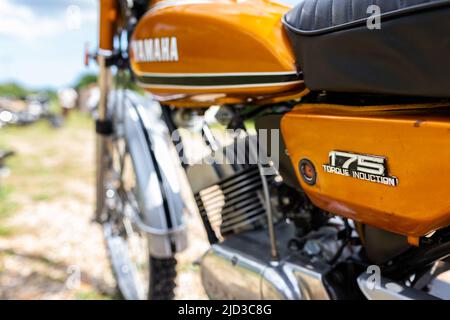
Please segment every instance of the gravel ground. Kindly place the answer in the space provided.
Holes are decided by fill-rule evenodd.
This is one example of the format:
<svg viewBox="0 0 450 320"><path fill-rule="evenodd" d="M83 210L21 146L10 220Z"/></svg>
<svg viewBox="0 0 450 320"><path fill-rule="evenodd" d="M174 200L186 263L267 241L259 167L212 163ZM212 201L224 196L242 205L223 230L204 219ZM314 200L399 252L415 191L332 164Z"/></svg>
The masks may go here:
<svg viewBox="0 0 450 320"><path fill-rule="evenodd" d="M8 208L8 214L0 215L0 225L3 231L0 235L0 299L110 299L116 297L115 285L106 256L100 227L91 221L94 205L94 137L92 125L87 118L74 113L66 127L56 130L51 128L45 123L39 123L26 128L12 128L2 129L0 145L15 149L17 155L7 163L11 168L11 176L0 180L0 187L4 190L0 208L0 213ZM190 245L189 249L178 255L179 267L178 285L176 295L177 299L207 299L201 286L198 268L193 263L208 247L199 217L187 214L186 219L188 223Z"/></svg>

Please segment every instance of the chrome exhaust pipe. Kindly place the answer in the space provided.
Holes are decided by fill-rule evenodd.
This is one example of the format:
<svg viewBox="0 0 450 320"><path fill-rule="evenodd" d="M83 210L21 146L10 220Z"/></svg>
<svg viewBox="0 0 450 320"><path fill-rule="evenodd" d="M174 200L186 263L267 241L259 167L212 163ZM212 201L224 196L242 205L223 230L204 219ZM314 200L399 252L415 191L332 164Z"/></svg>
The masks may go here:
<svg viewBox="0 0 450 320"><path fill-rule="evenodd" d="M213 244L210 249L202 256L200 263L200 271L203 286L208 296L212 299L233 299L302 300L327 300L331 298L323 281L324 276L331 270L328 265L311 261L299 255L293 255L286 259L274 263L266 252L266 260L258 258L263 255L251 255L241 250L222 244ZM357 283L364 296L369 300L440 300L438 298L419 290L398 283L383 277L375 277L369 273L363 273L357 279Z"/></svg>
<svg viewBox="0 0 450 320"><path fill-rule="evenodd" d="M234 248L221 244L215 244L205 253L200 262L202 284L209 297L213 299L263 299L276 300L280 299L295 300L306 300L313 299L326 300L330 298L322 280L323 275L329 270L327 266L312 263L299 256L293 256L285 260L274 262L266 253L266 260L259 259Z"/></svg>
<svg viewBox="0 0 450 320"><path fill-rule="evenodd" d="M368 300L439 300L438 298L416 289L409 287L403 285L380 276L376 276L368 273L362 273L356 280L361 291Z"/></svg>

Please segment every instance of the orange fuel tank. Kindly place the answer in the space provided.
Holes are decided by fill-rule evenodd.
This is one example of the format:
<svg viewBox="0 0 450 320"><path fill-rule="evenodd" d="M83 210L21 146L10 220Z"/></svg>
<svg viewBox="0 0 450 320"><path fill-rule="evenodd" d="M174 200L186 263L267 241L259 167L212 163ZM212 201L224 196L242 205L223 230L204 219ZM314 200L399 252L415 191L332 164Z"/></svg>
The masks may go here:
<svg viewBox="0 0 450 320"><path fill-rule="evenodd" d="M139 85L149 91L162 101L173 105L186 106L196 106L226 103L265 103L292 99L305 93L303 80L296 70L293 54L281 23L281 17L290 8L281 4L265 0L249 0L245 1L227 0L182 0L178 1L157 1L139 21L132 36L130 51L131 67Z"/></svg>
<svg viewBox="0 0 450 320"><path fill-rule="evenodd" d="M419 237L433 231L450 225L450 107L437 105L424 105L369 107L354 107L317 104L319 105L300 105L283 117L281 127L284 141L302 187L313 203L324 210L390 231L412 237Z"/></svg>

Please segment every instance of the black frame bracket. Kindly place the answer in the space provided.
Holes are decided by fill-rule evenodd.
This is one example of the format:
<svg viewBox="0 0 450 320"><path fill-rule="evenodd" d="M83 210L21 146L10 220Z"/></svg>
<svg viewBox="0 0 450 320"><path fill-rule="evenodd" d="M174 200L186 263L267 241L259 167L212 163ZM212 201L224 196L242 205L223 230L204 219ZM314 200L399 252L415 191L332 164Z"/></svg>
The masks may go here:
<svg viewBox="0 0 450 320"><path fill-rule="evenodd" d="M114 133L114 129L113 124L111 120L96 120L95 123L95 130L97 134L107 136L111 135Z"/></svg>

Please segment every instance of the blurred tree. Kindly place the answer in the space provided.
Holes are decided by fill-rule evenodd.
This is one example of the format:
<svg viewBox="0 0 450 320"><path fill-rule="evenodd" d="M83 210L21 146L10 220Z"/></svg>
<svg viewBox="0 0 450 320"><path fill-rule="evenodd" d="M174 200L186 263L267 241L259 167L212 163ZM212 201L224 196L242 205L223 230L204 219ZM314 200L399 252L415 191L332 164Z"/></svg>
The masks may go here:
<svg viewBox="0 0 450 320"><path fill-rule="evenodd" d="M6 96L14 98L23 99L29 94L33 92L29 90L17 83L11 82L12 83L8 83L0 84L0 96Z"/></svg>
<svg viewBox="0 0 450 320"><path fill-rule="evenodd" d="M96 83L97 81L97 75L95 74L82 74L76 82L75 86L73 87L77 90L80 90L84 88L93 83Z"/></svg>
<svg viewBox="0 0 450 320"><path fill-rule="evenodd" d="M46 88L42 90L39 91L42 93L47 95L51 101L52 101L57 99L57 94L56 90L55 90L51 88Z"/></svg>
<svg viewBox="0 0 450 320"><path fill-rule="evenodd" d="M140 94L144 94L146 90L144 90L137 85L132 74L127 70L125 70L119 75L121 76L116 76L115 84L116 86L134 91Z"/></svg>
<svg viewBox="0 0 450 320"><path fill-rule="evenodd" d="M133 79L132 74L128 71L124 71L121 77L116 77L115 84L116 86L121 87L135 91L141 94L144 93L144 90L137 86ZM80 76L75 85L74 88L79 91L79 90L84 88L93 83L97 83L97 74L84 74Z"/></svg>

